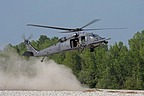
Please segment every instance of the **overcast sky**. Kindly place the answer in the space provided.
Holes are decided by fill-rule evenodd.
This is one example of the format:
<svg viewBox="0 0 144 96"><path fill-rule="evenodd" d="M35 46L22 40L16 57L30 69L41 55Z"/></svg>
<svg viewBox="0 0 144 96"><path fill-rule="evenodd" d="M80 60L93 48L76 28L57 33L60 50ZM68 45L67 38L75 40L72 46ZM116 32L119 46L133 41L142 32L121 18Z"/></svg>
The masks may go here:
<svg viewBox="0 0 144 96"><path fill-rule="evenodd" d="M31 39L35 40L38 39L41 34L47 35L50 38L54 36L61 37L66 34L57 33L60 31L58 30L47 29L31 27L27 27L26 24L30 23L37 24L41 24L55 26L73 28L82 26L94 19L101 19L101 20L87 27L87 28L91 28L120 27L126 27L129 29L119 30L112 30L94 31L90 31L92 32L106 38L113 38L109 41L109 45L111 45L115 43L116 42L120 41L124 42L124 44L128 45L127 42L137 31L142 31L144 28L144 0L0 0L0 48L7 44L11 43L11 44L15 45L20 43L23 41L21 37L22 34L26 34L26 36L33 34L33 38Z"/></svg>

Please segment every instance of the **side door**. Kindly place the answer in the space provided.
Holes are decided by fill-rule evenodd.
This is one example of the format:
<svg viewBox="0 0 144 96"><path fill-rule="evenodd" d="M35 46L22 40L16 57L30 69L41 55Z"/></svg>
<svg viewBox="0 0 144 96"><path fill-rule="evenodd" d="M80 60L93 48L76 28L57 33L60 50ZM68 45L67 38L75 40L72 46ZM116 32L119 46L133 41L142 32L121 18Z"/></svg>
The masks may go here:
<svg viewBox="0 0 144 96"><path fill-rule="evenodd" d="M70 39L70 47L73 48L71 49L76 48L80 45L79 38L73 38L75 39Z"/></svg>

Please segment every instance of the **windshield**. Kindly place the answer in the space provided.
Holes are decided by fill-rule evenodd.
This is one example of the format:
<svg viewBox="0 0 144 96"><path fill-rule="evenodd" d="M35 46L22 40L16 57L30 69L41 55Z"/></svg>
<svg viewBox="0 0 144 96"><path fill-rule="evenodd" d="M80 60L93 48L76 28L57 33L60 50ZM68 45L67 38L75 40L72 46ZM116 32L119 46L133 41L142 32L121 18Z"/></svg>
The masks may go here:
<svg viewBox="0 0 144 96"><path fill-rule="evenodd" d="M91 33L88 34L91 39L95 39L96 40L101 39L101 37L99 35Z"/></svg>

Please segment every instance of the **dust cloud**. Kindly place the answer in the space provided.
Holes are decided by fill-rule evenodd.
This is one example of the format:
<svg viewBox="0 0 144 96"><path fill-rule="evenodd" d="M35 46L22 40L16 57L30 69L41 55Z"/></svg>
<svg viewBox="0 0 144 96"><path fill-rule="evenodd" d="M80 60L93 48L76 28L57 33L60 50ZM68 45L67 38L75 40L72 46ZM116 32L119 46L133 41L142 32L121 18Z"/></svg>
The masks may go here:
<svg viewBox="0 0 144 96"><path fill-rule="evenodd" d="M82 90L82 87L80 83L77 79L72 73L71 69L63 65L58 64L52 60L44 61L45 62L40 62L40 59L36 58L30 58L29 61L26 60L17 54L13 52L7 52L6 56L4 53L1 57L0 55L0 90L67 90L65 91L72 90Z"/></svg>

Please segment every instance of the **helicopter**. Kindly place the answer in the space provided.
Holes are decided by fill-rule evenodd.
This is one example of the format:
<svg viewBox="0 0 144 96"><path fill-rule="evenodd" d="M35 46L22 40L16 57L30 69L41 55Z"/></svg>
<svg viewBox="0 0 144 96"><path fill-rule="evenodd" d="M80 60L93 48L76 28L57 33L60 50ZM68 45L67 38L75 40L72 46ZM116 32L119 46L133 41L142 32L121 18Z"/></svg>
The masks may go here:
<svg viewBox="0 0 144 96"><path fill-rule="evenodd" d="M85 48L90 48L90 52L93 52L95 48L101 45L106 44L108 43L108 39L109 40L112 38L108 38L106 39L101 37L97 34L85 32L85 31L98 30L116 29L125 29L123 28L106 28L90 29L83 29L86 27L100 20L101 19L95 19L85 25L79 28L69 28L57 27L41 25L33 24L27 24L27 26L32 26L37 27L48 28L60 30L62 30L64 31L59 33L73 33L69 35L67 35L59 39L57 43L49 47L39 51L40 50L35 49L31 44L29 40L29 37L28 39L24 39L24 42L28 50L22 54L24 55L22 56L29 56L27 57L31 56L38 57L43 56L42 60L40 61L43 62L44 58L47 56L58 53L66 51L76 50L80 51L81 49L81 53Z"/></svg>

